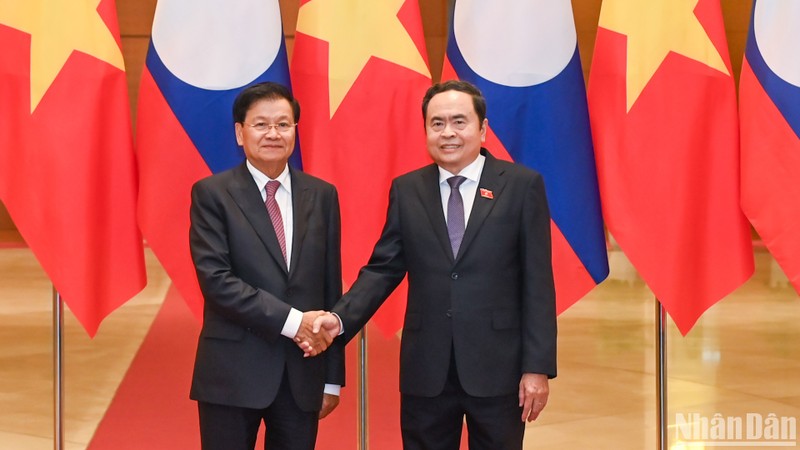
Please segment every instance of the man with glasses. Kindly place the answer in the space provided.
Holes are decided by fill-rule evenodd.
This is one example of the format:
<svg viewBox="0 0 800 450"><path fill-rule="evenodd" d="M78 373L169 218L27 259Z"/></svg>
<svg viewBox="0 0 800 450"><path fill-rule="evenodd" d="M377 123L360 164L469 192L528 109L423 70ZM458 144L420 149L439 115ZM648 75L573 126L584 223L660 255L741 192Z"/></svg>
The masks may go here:
<svg viewBox="0 0 800 450"><path fill-rule="evenodd" d="M496 159L482 146L487 132L486 100L475 86L463 81L450 81L432 86L423 99L422 110L432 164L393 180L385 226L367 265L363 267L350 290L333 309L334 315L324 315L315 320L315 330L322 326L334 337L343 332L345 341L354 337L407 273L409 286L400 357L401 427L404 450L458 450L465 417L471 450L521 450L526 421L535 420L546 404L549 393L548 379L556 376L556 327L555 296L551 262L550 217L542 177L532 169Z"/></svg>
<svg viewBox="0 0 800 450"><path fill-rule="evenodd" d="M338 406L338 388L344 384L343 343L336 343L321 358L306 358L293 339L310 343L306 350L312 354L325 350L332 342L326 333L311 333L312 321L324 309L331 309L341 295L340 214L335 186L287 166L294 148L300 108L290 91L280 84L268 82L249 86L238 95L233 106L234 128L237 142L244 150L246 161L237 167L198 181L192 188L190 243L192 256L204 299L204 322L199 339L190 397L198 402L202 448L206 450L253 450L261 421L266 424L266 450L314 450L319 420Z"/></svg>

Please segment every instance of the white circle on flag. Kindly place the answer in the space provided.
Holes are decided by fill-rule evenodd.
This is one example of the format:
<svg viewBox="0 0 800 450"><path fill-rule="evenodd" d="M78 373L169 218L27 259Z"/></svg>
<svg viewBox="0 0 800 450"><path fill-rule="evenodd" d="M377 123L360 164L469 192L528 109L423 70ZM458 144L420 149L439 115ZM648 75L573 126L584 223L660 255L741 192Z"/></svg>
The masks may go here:
<svg viewBox="0 0 800 450"><path fill-rule="evenodd" d="M156 7L152 35L153 45L168 70L181 80L193 86L211 90L226 90L246 85L267 70L273 62L280 48L283 32L278 1L248 0L227 1L223 0L159 0Z"/></svg>
<svg viewBox="0 0 800 450"><path fill-rule="evenodd" d="M498 84L518 87L531 86L548 81L564 70L574 54L577 42L571 3L567 0L457 0L454 13L454 33L456 42L467 64L481 77Z"/></svg>
<svg viewBox="0 0 800 450"><path fill-rule="evenodd" d="M778 77L795 86L800 86L800 59L794 46L800 43L800 1L794 0L757 0L754 14L754 35L759 50L768 66Z"/></svg>

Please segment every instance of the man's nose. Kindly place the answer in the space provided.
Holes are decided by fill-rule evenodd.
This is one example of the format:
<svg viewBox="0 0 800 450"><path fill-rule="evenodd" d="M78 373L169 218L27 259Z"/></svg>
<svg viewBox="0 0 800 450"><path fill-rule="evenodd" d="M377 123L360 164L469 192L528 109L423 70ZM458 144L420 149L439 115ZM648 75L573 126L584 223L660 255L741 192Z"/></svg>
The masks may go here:
<svg viewBox="0 0 800 450"><path fill-rule="evenodd" d="M442 135L449 136L455 135L455 130L449 122L445 123L445 127L442 131Z"/></svg>

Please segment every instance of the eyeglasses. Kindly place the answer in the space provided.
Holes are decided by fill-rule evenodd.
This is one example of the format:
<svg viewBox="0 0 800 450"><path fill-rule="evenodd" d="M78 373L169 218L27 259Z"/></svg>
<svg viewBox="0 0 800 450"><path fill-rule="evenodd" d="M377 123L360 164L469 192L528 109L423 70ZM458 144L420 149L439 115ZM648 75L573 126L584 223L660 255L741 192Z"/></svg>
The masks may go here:
<svg viewBox="0 0 800 450"><path fill-rule="evenodd" d="M275 123L257 122L252 124L244 123L251 127L255 130L259 132L267 132L271 129L273 129L280 133L287 133L298 124L294 123L284 122Z"/></svg>
<svg viewBox="0 0 800 450"><path fill-rule="evenodd" d="M469 124L468 120L461 118L457 118L450 121L451 128L456 130L461 131L465 130ZM447 122L443 120L439 119L433 119L429 126L435 132L442 132L446 127Z"/></svg>

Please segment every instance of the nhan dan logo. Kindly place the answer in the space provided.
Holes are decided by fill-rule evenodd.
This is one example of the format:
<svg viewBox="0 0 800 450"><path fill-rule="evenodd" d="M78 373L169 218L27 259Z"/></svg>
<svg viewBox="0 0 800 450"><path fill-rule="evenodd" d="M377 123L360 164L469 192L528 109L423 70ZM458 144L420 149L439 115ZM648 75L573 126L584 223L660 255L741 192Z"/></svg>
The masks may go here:
<svg viewBox="0 0 800 450"><path fill-rule="evenodd" d="M797 417L779 416L771 412L765 415L758 413L747 413L742 416L727 416L717 413L712 416L707 416L697 413L677 413L675 417L675 439L677 444L701 444L707 447L797 447Z"/></svg>

